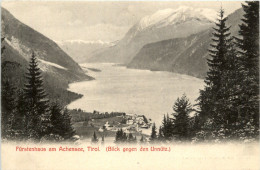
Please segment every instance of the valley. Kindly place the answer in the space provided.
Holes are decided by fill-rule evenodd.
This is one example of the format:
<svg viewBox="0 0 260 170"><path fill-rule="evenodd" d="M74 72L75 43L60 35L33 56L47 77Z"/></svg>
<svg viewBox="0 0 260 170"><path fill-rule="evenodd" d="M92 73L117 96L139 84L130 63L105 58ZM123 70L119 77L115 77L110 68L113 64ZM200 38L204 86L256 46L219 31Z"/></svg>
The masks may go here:
<svg viewBox="0 0 260 170"><path fill-rule="evenodd" d="M43 72L44 84L46 90L49 95L51 102L57 100L69 109L72 114L73 125L79 135L83 138L90 138L93 132L97 132L100 137L102 128L107 121L112 127L117 129L129 127L119 123L123 120L117 117L89 118L94 123L88 124L90 120L82 119L76 120L78 115L85 114L95 115L95 113L122 113L136 115L143 115L150 119L149 128L140 133L137 126L135 135L139 136L143 134L149 135L151 131L151 126L154 122L158 127L162 125L163 116L168 114L172 117L174 102L185 93L192 105L196 105L200 90L204 88L204 79L209 68L207 61L210 57L208 53L211 44L212 28L217 17L216 11L212 9L181 6L175 9L168 8L159 10L149 15L142 17L139 21L132 25L121 39L111 42L98 40L94 41L89 41L77 39L73 40L52 40L16 19L13 15L3 8L2 18L4 38L3 43L6 49L2 57L2 76L4 80L11 80L17 88L23 86L25 80L22 75L24 75L32 52L34 51L37 56L39 69ZM239 8L228 16L227 25L234 25L230 30L233 36L237 36L239 20L244 13ZM115 135L115 131L108 130L107 134L110 138ZM194 110L188 115L193 118ZM140 124L140 126L148 126L148 124Z"/></svg>
<svg viewBox="0 0 260 170"><path fill-rule="evenodd" d="M259 169L259 100L259 1L253 1L191 1L59 1L3 1L1 5L1 133L2 152L1 169L47 169L166 169Z"/></svg>

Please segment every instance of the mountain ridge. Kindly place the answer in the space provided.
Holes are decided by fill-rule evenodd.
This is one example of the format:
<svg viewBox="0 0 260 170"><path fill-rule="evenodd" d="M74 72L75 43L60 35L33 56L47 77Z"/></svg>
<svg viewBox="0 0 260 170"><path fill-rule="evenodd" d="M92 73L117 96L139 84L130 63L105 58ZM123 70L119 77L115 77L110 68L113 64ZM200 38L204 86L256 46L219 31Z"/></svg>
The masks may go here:
<svg viewBox="0 0 260 170"><path fill-rule="evenodd" d="M125 64L129 63L142 47L146 44L161 41L167 39L175 38L186 37L193 34L198 33L209 28L213 26L213 22L205 17L198 19L198 17L193 15L192 12L187 13L177 10L178 13L174 13L175 10L173 10L172 17L174 18L171 23L162 27L157 27L156 24L151 26L147 27L147 29L142 29L140 32L139 26L139 22L132 26L126 34L116 45L111 48L104 49L88 60L88 62L108 62L121 63ZM155 22L160 24L164 20L160 20L160 22ZM196 11L196 9L192 9L192 11ZM194 29L189 29L192 27ZM156 14L152 14L151 16ZM176 22L181 21L183 22ZM171 14L166 15L172 15Z"/></svg>
<svg viewBox="0 0 260 170"><path fill-rule="evenodd" d="M185 38L180 38L170 39L153 43L147 44L144 46L142 48L133 59L127 66L129 68L142 69L146 69L156 71L167 71L190 75L195 77L204 78L208 69L207 61L208 55L209 44L212 43L211 37L213 30L212 28L209 29L196 34L191 35ZM238 36L238 32L239 28L238 26L241 21L240 20L243 14L243 9L238 9L233 13L228 16L227 25L232 26L230 30L233 36Z"/></svg>
<svg viewBox="0 0 260 170"><path fill-rule="evenodd" d="M83 63L87 62L88 59L93 56L94 53L98 50L104 49L104 48L113 46L114 44L109 42L105 42L100 40L96 41L75 40L66 40L64 41L56 41L57 43L63 51L64 51L70 56L77 62L79 63Z"/></svg>
<svg viewBox="0 0 260 170"><path fill-rule="evenodd" d="M57 99L61 99L63 104L67 104L81 95L67 91L68 85L69 83L82 80L89 80L94 79L89 76L85 74L81 67L69 56L54 42L40 33L26 25L21 22L14 17L10 12L3 8L1 8L2 12L1 16L2 28L2 38L4 37L2 44L5 48L1 57L2 75L2 82L8 80L12 83L15 87L20 89L24 84L26 80L24 76L27 71L28 63L34 50L38 63L40 69L41 69L44 80L44 86L49 95L51 99L55 100Z"/></svg>

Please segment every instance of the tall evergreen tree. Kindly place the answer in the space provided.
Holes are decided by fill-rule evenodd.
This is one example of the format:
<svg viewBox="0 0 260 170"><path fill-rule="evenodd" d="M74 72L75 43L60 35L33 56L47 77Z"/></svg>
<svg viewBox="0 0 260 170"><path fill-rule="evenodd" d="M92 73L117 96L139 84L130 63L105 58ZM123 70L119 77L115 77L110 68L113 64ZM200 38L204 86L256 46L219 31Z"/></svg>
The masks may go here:
<svg viewBox="0 0 260 170"><path fill-rule="evenodd" d="M13 115L14 114L15 102L14 92L15 92L14 88L7 79L6 81L2 83L1 90L2 88L1 103L1 133L3 137L5 137L10 129L12 128L13 118L12 114Z"/></svg>
<svg viewBox="0 0 260 170"><path fill-rule="evenodd" d="M127 141L127 137L125 131L124 133L122 129L118 129L118 131L116 133L115 142L118 143L123 143Z"/></svg>
<svg viewBox="0 0 260 170"><path fill-rule="evenodd" d="M15 89L11 83L10 84L9 80L7 80L2 83L2 106L1 104L2 108L2 111L5 111L11 113L13 111L15 104L15 98L14 93L15 95Z"/></svg>
<svg viewBox="0 0 260 170"><path fill-rule="evenodd" d="M177 137L178 139L183 140L188 139L189 135L189 114L192 110L191 104L190 103L185 94L182 97L177 99L173 107L173 111L174 109L175 113L173 113L174 118L173 121L173 135Z"/></svg>
<svg viewBox="0 0 260 170"><path fill-rule="evenodd" d="M162 133L163 136L165 140L171 140L173 135L173 123L171 119L170 120L168 113L165 117L165 114L164 116L161 129Z"/></svg>
<svg viewBox="0 0 260 170"><path fill-rule="evenodd" d="M104 144L105 143L105 139L104 135L102 135L101 144Z"/></svg>
<svg viewBox="0 0 260 170"><path fill-rule="evenodd" d="M122 137L123 133L122 129L119 130L119 128L116 133L115 140L116 143L120 142Z"/></svg>
<svg viewBox="0 0 260 170"><path fill-rule="evenodd" d="M53 134L58 135L65 139L65 140L70 139L75 135L75 131L73 127L72 128L71 118L69 112L67 108L65 108L62 114L62 110L58 103L54 103L50 108L50 112L51 116L50 115L51 126L50 131L47 132Z"/></svg>
<svg viewBox="0 0 260 170"><path fill-rule="evenodd" d="M71 117L67 108L65 108L63 114L63 132L64 132L61 136L65 139L69 139L74 136L76 132L75 131L75 130L72 125L71 121Z"/></svg>
<svg viewBox="0 0 260 170"><path fill-rule="evenodd" d="M98 141L98 139L94 130L93 136L91 142L93 143L97 143Z"/></svg>
<svg viewBox="0 0 260 170"><path fill-rule="evenodd" d="M122 137L122 142L125 143L123 142L127 142L127 135L124 131Z"/></svg>
<svg viewBox="0 0 260 170"><path fill-rule="evenodd" d="M159 141L163 142L164 140L163 132L162 131L162 127L160 126L158 134L158 141Z"/></svg>
<svg viewBox="0 0 260 170"><path fill-rule="evenodd" d="M52 126L50 132L56 135L58 135L63 136L64 134L64 127L63 123L64 125L63 119L62 110L59 105L60 104L54 103L50 108L50 115L51 113L50 119Z"/></svg>
<svg viewBox="0 0 260 170"><path fill-rule="evenodd" d="M46 132L49 126L50 126L48 106L48 101L46 98L46 94L43 87L43 83L42 76L34 53L33 51L32 56L29 65L28 71L26 74L27 83L25 85L24 89L25 95L27 99L30 110L28 117L29 118L28 127L27 129L33 134L39 138L40 137L46 134Z"/></svg>
<svg viewBox="0 0 260 170"><path fill-rule="evenodd" d="M243 9L245 13L242 20L242 24L240 26L239 36L240 37L236 38L239 49L239 53L240 53L239 57L240 65L240 74L241 72L239 99L240 103L239 110L239 115L245 123L251 121L249 120L253 118L255 127L259 128L259 1L249 1L242 5Z"/></svg>
<svg viewBox="0 0 260 170"><path fill-rule="evenodd" d="M28 98L30 106L32 107L36 106L39 112L42 113L46 111L48 107L47 102L46 96L47 96L43 87L43 82L41 72L39 67L38 66L37 60L34 52L33 51L32 56L29 65L28 71L26 74L27 84L26 82L24 90L26 97Z"/></svg>
<svg viewBox="0 0 260 170"><path fill-rule="evenodd" d="M221 99L222 101L223 95L220 90L222 81L222 76L225 71L226 62L228 53L231 47L230 42L231 44L230 31L230 27L227 27L226 24L227 17L224 17L224 10L221 8L218 21L214 24L217 26L212 29L214 29L213 36L212 40L211 49L209 49L210 57L211 57L208 61L209 70L206 77L205 82L206 85L204 89L200 91L200 97L198 98L200 109L200 114L201 120L205 122L206 118L212 118L217 124L221 124L224 120L222 118L220 108L222 108Z"/></svg>
<svg viewBox="0 0 260 170"><path fill-rule="evenodd" d="M156 127L155 123L153 123L152 130L151 134L150 139L151 142L155 142L157 140L157 136Z"/></svg>
<svg viewBox="0 0 260 170"><path fill-rule="evenodd" d="M141 144L145 143L145 140L143 135L142 134L140 141Z"/></svg>
<svg viewBox="0 0 260 170"><path fill-rule="evenodd" d="M20 130L24 135L26 132L26 116L29 109L28 106L28 104L24 95L24 92L22 90L18 90L17 93L17 98L15 107L16 113L15 112L14 118L13 129L18 130Z"/></svg>
<svg viewBox="0 0 260 170"><path fill-rule="evenodd" d="M238 116L238 112L237 108L239 104L238 103L238 97L240 73L239 72L239 63L237 55L237 51L235 48L234 43L231 43L231 47L226 56L227 56L226 59L224 67L225 67L223 74L222 72L221 84L219 92L220 93L222 97L218 102L218 112L223 113L219 115L224 121L222 122L224 127L231 130L236 122L237 122Z"/></svg>

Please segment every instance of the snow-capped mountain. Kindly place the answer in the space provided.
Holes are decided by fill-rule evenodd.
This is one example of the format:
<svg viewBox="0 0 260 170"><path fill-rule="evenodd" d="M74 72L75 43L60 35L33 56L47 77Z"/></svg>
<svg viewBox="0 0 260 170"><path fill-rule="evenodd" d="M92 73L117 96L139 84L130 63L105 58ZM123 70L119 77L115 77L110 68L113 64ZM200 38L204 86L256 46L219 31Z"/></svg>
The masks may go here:
<svg viewBox="0 0 260 170"><path fill-rule="evenodd" d="M198 77L205 77L208 67L207 60L209 56L208 54L208 50L210 46L213 29L211 27L210 29L182 38L176 38L157 42L148 44L142 47L142 48L127 66L131 68L141 69L145 69L161 71L168 71L191 75ZM233 36L238 36L239 24L241 24L241 19L244 13L242 9L238 9L233 13L228 16L227 25L231 27L230 31Z"/></svg>
<svg viewBox="0 0 260 170"><path fill-rule="evenodd" d="M94 41L89 41L83 40L77 39L79 40L71 40L59 41L55 41L58 45L71 44L92 44L107 45L113 45L113 43L108 42L100 40Z"/></svg>
<svg viewBox="0 0 260 170"><path fill-rule="evenodd" d="M153 14L149 16L147 16L141 19L141 20L137 25L137 31L142 31L149 28L154 27L160 28L176 24L181 24L181 23L193 20L202 21L211 23L215 21L217 16L217 15L216 11L209 9L201 8L195 9L190 7L184 6L182 6L176 9L168 9L160 10Z"/></svg>
<svg viewBox="0 0 260 170"><path fill-rule="evenodd" d="M146 44L173 38L180 38L187 37L193 34L195 34L212 27L214 22L215 18L217 18L217 12L213 10L200 8L198 9L183 6L176 9L168 9L160 10L151 15L147 16L143 18L130 29L122 40L118 42L119 43L112 48L109 48L98 53L88 61L95 62L113 62L126 63L130 62L132 58L136 55L139 50Z"/></svg>
<svg viewBox="0 0 260 170"><path fill-rule="evenodd" d="M102 40L94 41L76 40L67 40L63 41L55 41L63 50L77 62L80 63L84 63L88 60L87 59L91 58L96 51L107 47L113 46L114 44L109 42L101 41Z"/></svg>

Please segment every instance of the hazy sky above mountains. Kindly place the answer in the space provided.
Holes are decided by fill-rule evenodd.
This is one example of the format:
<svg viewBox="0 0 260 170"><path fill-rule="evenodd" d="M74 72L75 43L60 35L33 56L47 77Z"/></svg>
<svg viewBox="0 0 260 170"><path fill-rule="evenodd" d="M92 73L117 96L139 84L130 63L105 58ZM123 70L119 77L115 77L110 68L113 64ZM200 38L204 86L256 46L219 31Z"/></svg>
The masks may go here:
<svg viewBox="0 0 260 170"><path fill-rule="evenodd" d="M121 39L133 24L137 23L144 16L152 14L157 11L168 8L177 8L181 6L187 6L195 8L209 8L218 11L221 5L221 3L227 14L231 13L241 7L241 2L222 2L217 1L209 2L153 2L123 2L125 1L117 2L84 2L80 1L76 2L43 2L37 1L39 2L2 2L2 6L11 12L16 18L43 34L52 39L57 41L81 39L81 40L92 41L100 40L105 41L115 41Z"/></svg>

